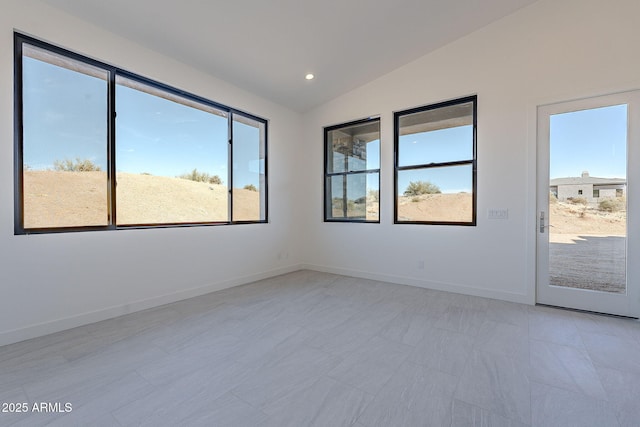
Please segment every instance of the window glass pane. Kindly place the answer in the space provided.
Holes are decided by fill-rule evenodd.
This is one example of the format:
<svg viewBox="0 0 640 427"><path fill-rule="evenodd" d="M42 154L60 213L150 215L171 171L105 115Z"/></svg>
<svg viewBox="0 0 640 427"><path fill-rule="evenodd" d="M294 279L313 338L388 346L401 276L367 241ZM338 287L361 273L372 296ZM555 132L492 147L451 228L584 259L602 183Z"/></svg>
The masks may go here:
<svg viewBox="0 0 640 427"><path fill-rule="evenodd" d="M329 131L327 137L327 173L335 173L379 169L380 136L379 133L379 120L375 121L349 126Z"/></svg>
<svg viewBox="0 0 640 427"><path fill-rule="evenodd" d="M379 173L366 173L366 183L365 208L365 219L368 221L379 221ZM362 196L354 201L358 204L362 204Z"/></svg>
<svg viewBox="0 0 640 427"><path fill-rule="evenodd" d="M433 163L440 163L473 159L473 103L469 102L463 104L455 105L404 115L399 120L399 133L398 144L399 166L422 165Z"/></svg>
<svg viewBox="0 0 640 427"><path fill-rule="evenodd" d="M346 208L347 204L346 187L346 175L337 175L329 177L327 181L328 188L327 192L331 202L327 203L327 212L326 214L327 218L347 218L347 213Z"/></svg>
<svg viewBox="0 0 640 427"><path fill-rule="evenodd" d="M23 163L24 229L37 228L103 226L108 225L107 131L107 71L24 44L23 49Z"/></svg>
<svg viewBox="0 0 640 427"><path fill-rule="evenodd" d="M347 181L346 191L347 201L347 216L350 218L366 219L366 174L346 175Z"/></svg>
<svg viewBox="0 0 640 427"><path fill-rule="evenodd" d="M327 214L327 218L359 219L371 221L377 221L379 217L379 173L357 173L359 174L339 175L331 176L328 181L329 189L329 194L331 195L330 210Z"/></svg>
<svg viewBox="0 0 640 427"><path fill-rule="evenodd" d="M398 172L397 207L397 221L455 222L471 222L473 218L473 182L472 165L467 165L406 170Z"/></svg>
<svg viewBox="0 0 640 427"><path fill-rule="evenodd" d="M233 154L233 221L257 221L266 220L266 177L265 172L266 146L265 142L266 136L264 122L251 119L238 114L233 114L233 142L232 146Z"/></svg>
<svg viewBox="0 0 640 427"><path fill-rule="evenodd" d="M122 225L222 222L228 221L228 128L227 113L133 80L118 76L116 82L116 132L117 224Z"/></svg>

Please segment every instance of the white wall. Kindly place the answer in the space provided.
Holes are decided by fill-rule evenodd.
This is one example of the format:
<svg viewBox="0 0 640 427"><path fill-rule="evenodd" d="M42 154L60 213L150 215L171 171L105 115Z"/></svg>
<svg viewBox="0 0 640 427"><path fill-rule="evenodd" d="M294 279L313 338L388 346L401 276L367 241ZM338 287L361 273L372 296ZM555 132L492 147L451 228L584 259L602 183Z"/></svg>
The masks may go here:
<svg viewBox="0 0 640 427"><path fill-rule="evenodd" d="M0 345L183 298L295 269L298 263L295 232L297 228L294 205L294 149L301 133L300 115L130 42L33 0L4 0L0 17ZM270 223L252 225L15 236L13 229L13 34L14 29L213 100L269 119L269 197ZM278 259L279 252L290 254Z"/></svg>
<svg viewBox="0 0 640 427"><path fill-rule="evenodd" d="M305 212L307 245L304 254L305 262L317 269L527 303L535 301L535 183L536 105L640 88L640 33L637 22L640 6L638 0L542 0L524 9L316 109L305 116L305 137L308 171L304 177L310 199ZM393 111L474 94L478 96L478 225L474 227L410 225L393 225ZM381 224L322 223L322 127L377 114L381 114ZM488 208L508 208L509 220L488 220ZM426 262L423 271L417 267L420 261Z"/></svg>

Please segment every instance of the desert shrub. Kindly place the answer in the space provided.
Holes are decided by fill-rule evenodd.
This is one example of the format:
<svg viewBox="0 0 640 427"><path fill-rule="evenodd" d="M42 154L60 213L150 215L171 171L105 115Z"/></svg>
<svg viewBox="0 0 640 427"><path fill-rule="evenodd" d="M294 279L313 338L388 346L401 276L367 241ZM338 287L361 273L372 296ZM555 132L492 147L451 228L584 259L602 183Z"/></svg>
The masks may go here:
<svg viewBox="0 0 640 427"><path fill-rule="evenodd" d="M369 190L367 194L367 199L370 201L374 202L378 202L379 200L379 190Z"/></svg>
<svg viewBox="0 0 640 427"><path fill-rule="evenodd" d="M218 175L214 175L209 177L207 182L211 184L221 185L222 184L222 180Z"/></svg>
<svg viewBox="0 0 640 427"><path fill-rule="evenodd" d="M177 177L197 182L203 182L211 184L222 184L221 178L217 175L210 175L205 172L199 172L196 167L189 173L183 174Z"/></svg>
<svg viewBox="0 0 640 427"><path fill-rule="evenodd" d="M244 186L243 189L251 191L257 192L258 190L255 185L251 184L248 184Z"/></svg>
<svg viewBox="0 0 640 427"><path fill-rule="evenodd" d="M617 199L608 198L601 200L598 204L598 208L600 211L611 212L616 212L622 210L624 206L624 201Z"/></svg>
<svg viewBox="0 0 640 427"><path fill-rule="evenodd" d="M436 185L430 182L426 181L411 181L408 186L404 193L405 196L416 196L426 194L440 194L441 192L440 188Z"/></svg>
<svg viewBox="0 0 640 427"><path fill-rule="evenodd" d="M366 203L366 199L365 195L354 200L354 203L357 204L362 204Z"/></svg>
<svg viewBox="0 0 640 427"><path fill-rule="evenodd" d="M420 198L418 197L414 197L411 199L411 203L412 202L416 203L420 201Z"/></svg>
<svg viewBox="0 0 640 427"><path fill-rule="evenodd" d="M570 197L566 200L572 204L577 205L587 205L587 199L583 197Z"/></svg>
<svg viewBox="0 0 640 427"><path fill-rule="evenodd" d="M101 171L101 168L90 160L88 159L83 159L77 158L74 160L69 159L59 160L54 160L53 166L55 171L78 172L97 171Z"/></svg>
<svg viewBox="0 0 640 427"><path fill-rule="evenodd" d="M549 195L549 203L552 204L556 204L558 201L558 199L556 195L552 192L550 192Z"/></svg>
<svg viewBox="0 0 640 427"><path fill-rule="evenodd" d="M344 207L344 199L341 197L334 197L332 200L332 205L333 209L342 210ZM350 211L354 210L356 207L356 203L353 199L348 199L347 202L347 210Z"/></svg>

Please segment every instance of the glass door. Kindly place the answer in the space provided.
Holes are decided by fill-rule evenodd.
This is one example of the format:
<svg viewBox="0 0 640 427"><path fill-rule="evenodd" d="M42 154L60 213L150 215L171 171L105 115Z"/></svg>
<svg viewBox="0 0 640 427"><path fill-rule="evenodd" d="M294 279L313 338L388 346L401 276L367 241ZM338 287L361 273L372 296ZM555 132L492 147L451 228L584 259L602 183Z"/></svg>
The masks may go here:
<svg viewBox="0 0 640 427"><path fill-rule="evenodd" d="M638 317L637 268L630 261L638 253L635 242L638 221L633 218L635 198L634 183L638 181L637 173L627 165L638 165L638 116L640 105L638 92L627 93L543 106L538 108L538 198L537 303L634 317Z"/></svg>

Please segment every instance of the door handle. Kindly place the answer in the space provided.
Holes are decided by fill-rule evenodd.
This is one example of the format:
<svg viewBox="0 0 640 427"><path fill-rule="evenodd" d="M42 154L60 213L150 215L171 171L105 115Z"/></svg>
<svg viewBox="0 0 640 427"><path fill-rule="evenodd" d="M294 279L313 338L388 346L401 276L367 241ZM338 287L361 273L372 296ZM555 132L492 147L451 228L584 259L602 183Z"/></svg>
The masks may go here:
<svg viewBox="0 0 640 427"><path fill-rule="evenodd" d="M545 215L544 211L542 211L540 212L539 223L539 231L540 233L544 233L545 228L551 227L555 227L551 224L545 225Z"/></svg>

